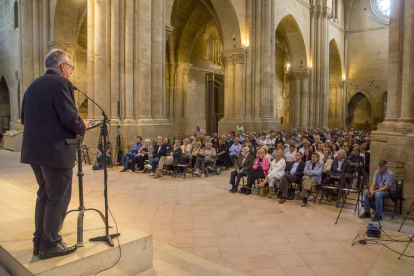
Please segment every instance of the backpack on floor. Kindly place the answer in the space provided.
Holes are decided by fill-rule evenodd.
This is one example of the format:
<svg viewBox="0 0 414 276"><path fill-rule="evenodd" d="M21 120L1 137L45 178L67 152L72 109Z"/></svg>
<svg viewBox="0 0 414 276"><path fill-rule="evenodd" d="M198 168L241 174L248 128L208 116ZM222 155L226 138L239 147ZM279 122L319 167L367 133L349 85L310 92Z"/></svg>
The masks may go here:
<svg viewBox="0 0 414 276"><path fill-rule="evenodd" d="M97 163L96 163L92 166L92 170L102 170L104 167L103 163L101 162Z"/></svg>

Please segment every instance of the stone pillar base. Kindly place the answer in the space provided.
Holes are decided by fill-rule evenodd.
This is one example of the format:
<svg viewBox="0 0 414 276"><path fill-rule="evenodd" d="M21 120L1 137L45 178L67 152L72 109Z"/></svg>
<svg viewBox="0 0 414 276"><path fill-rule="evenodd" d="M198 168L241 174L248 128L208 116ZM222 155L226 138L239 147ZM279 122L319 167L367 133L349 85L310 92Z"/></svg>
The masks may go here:
<svg viewBox="0 0 414 276"><path fill-rule="evenodd" d="M236 126L239 124L240 120L233 118L222 118L218 123L218 134L220 135L227 134L232 131L236 132ZM242 122L243 124L243 121ZM246 131L246 128L245 129Z"/></svg>

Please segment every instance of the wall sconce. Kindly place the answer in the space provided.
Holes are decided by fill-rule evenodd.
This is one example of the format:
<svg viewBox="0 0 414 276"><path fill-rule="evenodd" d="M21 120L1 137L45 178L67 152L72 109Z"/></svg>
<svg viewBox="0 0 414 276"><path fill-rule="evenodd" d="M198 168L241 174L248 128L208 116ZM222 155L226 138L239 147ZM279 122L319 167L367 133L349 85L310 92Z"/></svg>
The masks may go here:
<svg viewBox="0 0 414 276"><path fill-rule="evenodd" d="M287 66L287 70L289 73L290 67L290 63L288 63Z"/></svg>
<svg viewBox="0 0 414 276"><path fill-rule="evenodd" d="M246 40L245 38L243 42L244 46L248 47L249 45L249 39L246 38Z"/></svg>
<svg viewBox="0 0 414 276"><path fill-rule="evenodd" d="M312 61L309 66L309 68L312 68L313 64L312 65Z"/></svg>
<svg viewBox="0 0 414 276"><path fill-rule="evenodd" d="M346 80L346 76L344 74L342 78L343 78L343 82L344 81Z"/></svg>

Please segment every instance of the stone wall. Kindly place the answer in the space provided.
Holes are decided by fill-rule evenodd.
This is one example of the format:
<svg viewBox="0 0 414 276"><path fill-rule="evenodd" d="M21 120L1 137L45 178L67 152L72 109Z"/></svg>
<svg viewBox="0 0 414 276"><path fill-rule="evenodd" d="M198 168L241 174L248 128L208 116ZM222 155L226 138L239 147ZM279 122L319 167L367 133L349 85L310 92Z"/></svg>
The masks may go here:
<svg viewBox="0 0 414 276"><path fill-rule="evenodd" d="M371 10L369 0L356 0L353 5L349 25L349 37L348 50L349 56L347 105L351 101L352 97L359 92L364 94L368 99L371 105L372 111L372 115L369 121L375 129L377 124L383 121L383 93L387 91L388 61L388 42L389 34L388 25L383 23L378 20ZM348 114L351 118L354 114Z"/></svg>
<svg viewBox="0 0 414 276"><path fill-rule="evenodd" d="M20 99L18 90L19 88L19 71L20 63L19 40L19 27L15 29L14 7L15 1L7 0L0 0L0 53L0 78L3 76L7 83L9 94L11 113L11 128L14 129L14 124L20 117L19 110L20 112L19 102Z"/></svg>

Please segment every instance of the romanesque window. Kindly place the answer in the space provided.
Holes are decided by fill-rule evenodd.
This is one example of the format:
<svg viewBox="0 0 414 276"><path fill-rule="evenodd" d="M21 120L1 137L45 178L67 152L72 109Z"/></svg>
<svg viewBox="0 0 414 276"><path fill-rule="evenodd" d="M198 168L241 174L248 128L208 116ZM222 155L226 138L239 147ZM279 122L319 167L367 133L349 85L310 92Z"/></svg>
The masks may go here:
<svg viewBox="0 0 414 276"><path fill-rule="evenodd" d="M390 16L390 0L375 0L377 9L383 16L388 17Z"/></svg>

